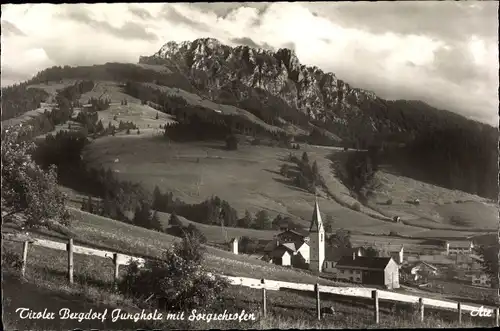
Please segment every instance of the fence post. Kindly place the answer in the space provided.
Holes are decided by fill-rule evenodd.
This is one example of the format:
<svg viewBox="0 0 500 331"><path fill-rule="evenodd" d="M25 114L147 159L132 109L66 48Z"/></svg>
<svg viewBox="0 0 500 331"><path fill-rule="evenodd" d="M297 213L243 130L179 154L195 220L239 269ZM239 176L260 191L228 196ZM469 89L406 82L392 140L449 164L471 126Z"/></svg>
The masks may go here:
<svg viewBox="0 0 500 331"><path fill-rule="evenodd" d="M499 326L499 322L500 316L499 310L498 306L495 310L495 326L497 327Z"/></svg>
<svg viewBox="0 0 500 331"><path fill-rule="evenodd" d="M423 322L424 320L424 307L423 298L419 298L419 305L420 321Z"/></svg>
<svg viewBox="0 0 500 331"><path fill-rule="evenodd" d="M27 261L27 256L29 245L29 241L24 241L23 246L23 259L21 269L22 278L23 276L24 278L26 269Z"/></svg>
<svg viewBox="0 0 500 331"><path fill-rule="evenodd" d="M320 296L319 285L317 282L314 287L314 288L316 295L316 300L317 318L319 320L321 320L321 313Z"/></svg>
<svg viewBox="0 0 500 331"><path fill-rule="evenodd" d="M117 288L119 276L119 255L118 253L114 253L113 255L114 271L114 289L116 290Z"/></svg>
<svg viewBox="0 0 500 331"><path fill-rule="evenodd" d="M374 315L375 323L378 324L379 324L379 307L378 292L377 290L373 290L372 293L372 297L374 301Z"/></svg>
<svg viewBox="0 0 500 331"><path fill-rule="evenodd" d="M264 317L268 316L267 315L267 308L266 295L265 280L263 279L261 279L262 289L262 312Z"/></svg>
<svg viewBox="0 0 500 331"><path fill-rule="evenodd" d="M74 239L70 238L67 246L68 258L68 277L70 284L73 284L73 266L74 268L73 259L73 240Z"/></svg>
<svg viewBox="0 0 500 331"><path fill-rule="evenodd" d="M462 314L461 303L459 302L457 303L458 315L458 324L461 325L462 321Z"/></svg>

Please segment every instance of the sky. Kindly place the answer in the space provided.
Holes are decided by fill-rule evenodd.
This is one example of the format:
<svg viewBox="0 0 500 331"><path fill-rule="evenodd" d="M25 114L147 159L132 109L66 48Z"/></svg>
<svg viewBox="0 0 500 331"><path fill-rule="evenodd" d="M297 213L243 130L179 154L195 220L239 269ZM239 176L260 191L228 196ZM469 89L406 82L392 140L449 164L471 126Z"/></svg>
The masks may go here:
<svg viewBox="0 0 500 331"><path fill-rule="evenodd" d="M398 1L394 2L349 2L191 3L65 4L61 5L41 4L2 5L1 29L1 84L5 86L28 79L44 68L56 65L88 65L109 62L137 62L140 55L153 55L168 41L191 41L195 39L211 37L231 46L244 45L269 49L292 48L302 64L319 67L326 72L331 72L354 87L370 90L382 98L420 100L439 108L456 112L470 118L496 126L498 121L498 2L494 1Z"/></svg>

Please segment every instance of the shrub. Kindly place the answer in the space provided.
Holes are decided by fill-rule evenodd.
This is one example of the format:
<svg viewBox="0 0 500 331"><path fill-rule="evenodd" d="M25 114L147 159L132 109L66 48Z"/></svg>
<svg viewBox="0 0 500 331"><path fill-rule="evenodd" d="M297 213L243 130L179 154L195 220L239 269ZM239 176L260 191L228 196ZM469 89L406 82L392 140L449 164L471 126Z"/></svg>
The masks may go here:
<svg viewBox="0 0 500 331"><path fill-rule="evenodd" d="M21 270L22 264L22 260L21 256L11 251L4 250L2 254L2 266L7 269L11 269L16 270L16 271Z"/></svg>
<svg viewBox="0 0 500 331"><path fill-rule="evenodd" d="M280 169L280 174L285 177L288 177L289 169L290 171L288 164L282 164L282 165Z"/></svg>
<svg viewBox="0 0 500 331"><path fill-rule="evenodd" d="M171 249L165 251L161 260L148 260L143 269L139 269L138 265L134 263L128 266L125 276L119 284L119 290L123 293L142 299L149 297L153 295L158 299L162 299L165 304L165 309L170 310L185 311L202 307L209 307L218 300L220 293L230 285L227 280L217 275L210 275L203 267L204 250L199 241L191 237L185 237L181 242L175 243Z"/></svg>
<svg viewBox="0 0 500 331"><path fill-rule="evenodd" d="M168 224L174 226L182 226L182 223L175 212L175 210L170 216Z"/></svg>
<svg viewBox="0 0 500 331"><path fill-rule="evenodd" d="M360 211L361 209L361 204L359 202L355 202L351 205L351 209L355 211Z"/></svg>
<svg viewBox="0 0 500 331"><path fill-rule="evenodd" d="M237 138L233 133L226 138L226 149L231 150L237 150L238 148L238 140Z"/></svg>
<svg viewBox="0 0 500 331"><path fill-rule="evenodd" d="M130 128L127 128L126 133L126 134L130 134Z"/></svg>
<svg viewBox="0 0 500 331"><path fill-rule="evenodd" d="M393 201L392 199L388 199L386 202L387 205L392 205Z"/></svg>

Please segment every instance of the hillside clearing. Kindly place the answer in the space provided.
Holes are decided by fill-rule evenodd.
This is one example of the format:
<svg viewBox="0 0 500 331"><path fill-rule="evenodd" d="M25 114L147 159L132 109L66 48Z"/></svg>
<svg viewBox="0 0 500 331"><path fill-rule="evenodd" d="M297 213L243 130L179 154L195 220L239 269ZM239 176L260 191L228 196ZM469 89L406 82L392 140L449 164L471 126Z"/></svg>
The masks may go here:
<svg viewBox="0 0 500 331"><path fill-rule="evenodd" d="M291 151L286 149L257 146L240 145L238 151L227 151L221 142L176 143L159 138L147 138L130 140L118 136L100 138L88 146L84 152L84 158L91 161L93 166L102 166L114 170L119 178L143 184L151 192L157 184L163 192L172 191L174 195L187 203L198 203L214 195L228 201L242 216L246 209L253 213L262 210L267 210L272 218L279 213L285 216L291 216L300 220L304 226L308 226L314 200L314 195L292 186L279 173L279 169L284 160ZM334 220L334 228L345 228L361 231L376 231L385 234L392 230L408 233L422 230L420 229L375 219L340 205L331 199L319 198L322 213L331 215ZM325 151L318 149L312 149L308 151L312 160L325 156Z"/></svg>

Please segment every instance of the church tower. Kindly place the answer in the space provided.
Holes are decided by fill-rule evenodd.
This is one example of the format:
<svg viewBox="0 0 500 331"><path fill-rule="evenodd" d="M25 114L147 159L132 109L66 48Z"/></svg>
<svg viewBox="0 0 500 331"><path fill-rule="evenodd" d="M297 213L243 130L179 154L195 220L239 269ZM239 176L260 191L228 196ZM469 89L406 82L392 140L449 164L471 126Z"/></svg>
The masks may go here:
<svg viewBox="0 0 500 331"><path fill-rule="evenodd" d="M323 265L325 257L325 233L321 216L317 199L317 197L315 203L314 211L312 216L311 225L309 232L310 260L309 269L313 271L317 271L321 272L323 269Z"/></svg>

